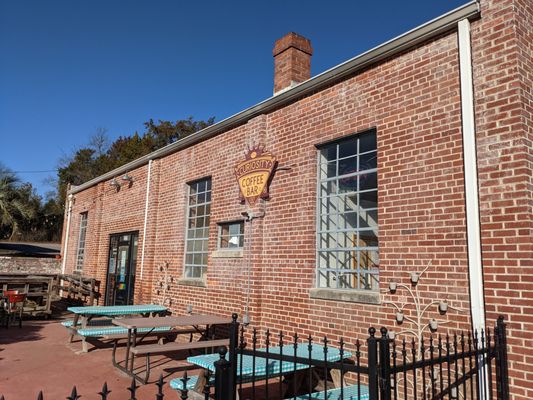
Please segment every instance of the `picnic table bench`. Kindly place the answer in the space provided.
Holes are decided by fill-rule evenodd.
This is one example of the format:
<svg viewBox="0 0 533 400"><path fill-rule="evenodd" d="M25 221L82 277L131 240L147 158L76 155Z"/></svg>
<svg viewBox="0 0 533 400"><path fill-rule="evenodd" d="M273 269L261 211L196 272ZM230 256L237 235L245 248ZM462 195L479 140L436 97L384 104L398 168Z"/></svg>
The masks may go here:
<svg viewBox="0 0 533 400"><path fill-rule="evenodd" d="M321 400L325 399L330 400L369 400L369 395L368 386L362 385L359 386L355 385L340 388L336 388L295 397L296 400L305 400L314 399Z"/></svg>
<svg viewBox="0 0 533 400"><path fill-rule="evenodd" d="M61 323L70 331L70 337L69 341L72 342L75 336L80 336L82 341L82 351L87 353L88 349L87 338L101 338L105 336L114 335L117 337L126 337L128 330L113 325L110 317L138 315L142 315L146 317L150 315L159 315L167 312L167 308L159 305L149 304L147 305L106 306L70 307L67 310L74 313L74 319ZM154 333L168 332L171 328L162 326L155 330L147 330L142 333L147 333L155 331ZM100 319L94 320L95 317L107 317L107 319Z"/></svg>

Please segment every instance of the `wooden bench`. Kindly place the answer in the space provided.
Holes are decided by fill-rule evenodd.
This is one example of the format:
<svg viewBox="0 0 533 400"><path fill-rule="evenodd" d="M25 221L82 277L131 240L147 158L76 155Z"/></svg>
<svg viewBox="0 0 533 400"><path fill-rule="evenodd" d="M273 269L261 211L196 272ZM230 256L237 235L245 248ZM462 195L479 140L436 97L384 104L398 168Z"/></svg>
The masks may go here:
<svg viewBox="0 0 533 400"><path fill-rule="evenodd" d="M135 378L144 384L148 381L150 374L150 355L167 354L175 353L180 351L197 349L214 348L222 346L229 346L229 339L219 339L217 340L205 340L193 342L193 341L185 343L173 342L162 344L142 345L136 346L131 348L132 358L132 371L134 361L133 361L136 356L146 356L146 373L144 379L136 374ZM113 353L113 362L116 367L115 356ZM116 349L116 344L114 348L114 354Z"/></svg>
<svg viewBox="0 0 533 400"><path fill-rule="evenodd" d="M171 353L186 350L198 349L205 348L225 346L229 345L229 339L222 339L218 340L200 341L195 342L181 343L175 342L163 344L144 345L133 347L131 350L132 353L138 356L144 355L161 354Z"/></svg>

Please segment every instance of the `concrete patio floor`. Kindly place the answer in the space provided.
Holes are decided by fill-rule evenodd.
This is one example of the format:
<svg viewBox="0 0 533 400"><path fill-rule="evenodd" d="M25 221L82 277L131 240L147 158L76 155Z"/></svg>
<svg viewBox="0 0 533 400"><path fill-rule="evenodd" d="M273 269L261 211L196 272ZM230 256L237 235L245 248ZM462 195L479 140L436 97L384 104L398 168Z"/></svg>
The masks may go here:
<svg viewBox="0 0 533 400"><path fill-rule="evenodd" d="M43 391L44 399L64 399L69 396L74 385L83 399L100 399L97 393L101 390L103 383L107 382L109 388L112 392L110 400L125 400L130 399L128 388L132 379L112 366L111 347L94 349L86 353L81 353L81 342L67 343L67 330L60 324L61 320L30 320L23 323L23 327L13 326L8 329L0 326L0 398L3 394L6 400L36 400L39 390ZM188 364L183 360L188 354L176 355L175 359L157 358L153 361L157 366L152 369L150 383L139 388L137 394L137 399L153 400L158 389L154 383L162 372L166 383L164 388L165 398L172 399L179 398L178 392L171 389L168 384L169 379L182 376ZM143 369L143 361L139 359L136 364ZM120 358L124 351L122 348L118 353Z"/></svg>

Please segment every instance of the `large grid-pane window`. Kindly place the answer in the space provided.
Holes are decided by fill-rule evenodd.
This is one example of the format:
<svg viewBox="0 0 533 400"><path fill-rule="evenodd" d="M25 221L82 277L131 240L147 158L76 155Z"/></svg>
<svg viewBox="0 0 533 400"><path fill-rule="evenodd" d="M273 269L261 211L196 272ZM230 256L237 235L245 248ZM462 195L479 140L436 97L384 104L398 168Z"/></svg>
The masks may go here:
<svg viewBox="0 0 533 400"><path fill-rule="evenodd" d="M204 278L207 268L209 231L210 219L211 197L211 179L207 178L190 184L189 189L187 217L187 223L185 261L184 276L187 278Z"/></svg>
<svg viewBox="0 0 533 400"><path fill-rule="evenodd" d="M89 213L85 212L80 214L80 225L79 232L78 245L76 263L76 270L81 271L83 268L85 250L86 232L87 226L88 214Z"/></svg>
<svg viewBox="0 0 533 400"><path fill-rule="evenodd" d="M317 256L317 287L339 289L378 290L378 268L379 264L378 243L377 163L376 131L370 131L318 148L318 185Z"/></svg>

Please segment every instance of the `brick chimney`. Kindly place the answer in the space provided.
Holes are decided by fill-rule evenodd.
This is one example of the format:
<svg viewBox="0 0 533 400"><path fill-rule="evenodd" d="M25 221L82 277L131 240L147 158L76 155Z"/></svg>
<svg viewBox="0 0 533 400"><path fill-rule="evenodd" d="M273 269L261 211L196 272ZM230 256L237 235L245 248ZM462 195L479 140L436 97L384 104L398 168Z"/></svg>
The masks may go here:
<svg viewBox="0 0 533 400"><path fill-rule="evenodd" d="M307 80L311 77L311 58L313 51L310 40L293 32L288 33L288 34L276 41L273 51L274 61L274 94L276 94L289 89L297 84Z"/></svg>

